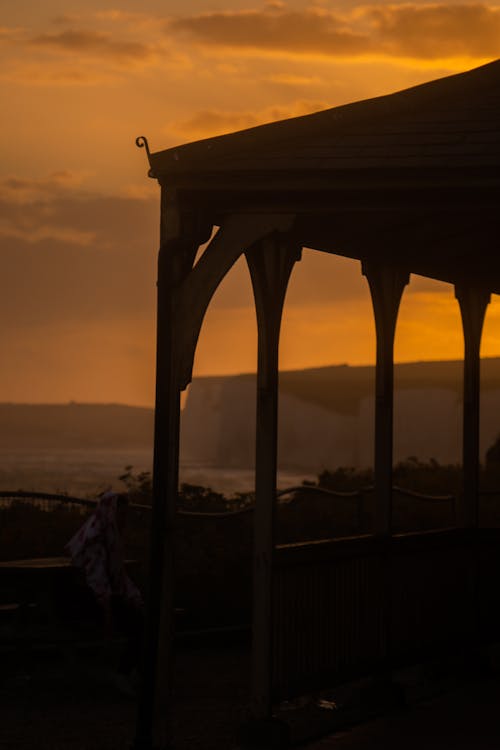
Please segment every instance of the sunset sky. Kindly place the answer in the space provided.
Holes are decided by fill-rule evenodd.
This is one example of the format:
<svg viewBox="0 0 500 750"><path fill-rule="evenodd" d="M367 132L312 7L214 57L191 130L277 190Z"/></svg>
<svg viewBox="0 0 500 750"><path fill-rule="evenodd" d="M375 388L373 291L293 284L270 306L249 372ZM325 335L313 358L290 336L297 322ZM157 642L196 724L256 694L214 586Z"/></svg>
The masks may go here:
<svg viewBox="0 0 500 750"><path fill-rule="evenodd" d="M159 189L147 175L145 153L134 147L135 136L146 134L153 150L398 90L421 82L468 69L500 57L500 3L366 2L215 0L131 0L114 3L92 0L0 1L0 77L2 112L0 195L0 235L2 266L0 286L0 339L2 343L0 401L28 402L111 401L144 405L153 404L155 325L155 287ZM366 364L374 361L374 336L367 288L357 263L306 250L290 286L283 330L281 364L286 369L338 363ZM255 323L246 268L240 263L224 282L208 313L197 354L195 375L222 374L254 370L256 354ZM458 311L451 287L414 278L403 301L396 345L396 360L459 358L463 353ZM483 345L485 356L500 355L500 306L495 299L489 310Z"/></svg>

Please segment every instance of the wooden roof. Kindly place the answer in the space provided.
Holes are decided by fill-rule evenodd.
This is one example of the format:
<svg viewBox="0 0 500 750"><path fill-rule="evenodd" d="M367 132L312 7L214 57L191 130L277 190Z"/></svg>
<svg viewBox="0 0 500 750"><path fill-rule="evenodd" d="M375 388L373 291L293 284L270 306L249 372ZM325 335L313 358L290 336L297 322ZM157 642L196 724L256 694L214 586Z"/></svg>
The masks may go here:
<svg viewBox="0 0 500 750"><path fill-rule="evenodd" d="M476 69L420 85L400 92L266 125L157 152L150 155L151 175L171 184L191 182L208 175L223 180L231 175L259 181L272 175L291 178L294 173L301 179L338 176L342 179L351 174L383 173L406 172L431 174L450 170L476 172L481 181L487 178L497 183L500 163L500 60Z"/></svg>
<svg viewBox="0 0 500 750"><path fill-rule="evenodd" d="M358 259L398 264L412 272L453 283L466 280L500 294L500 255L497 251L500 219L500 60L473 70L434 81L396 93L149 154L151 173L168 189L174 188L181 207L203 213L214 224L222 226L228 214L283 214L295 216L293 230L297 244Z"/></svg>

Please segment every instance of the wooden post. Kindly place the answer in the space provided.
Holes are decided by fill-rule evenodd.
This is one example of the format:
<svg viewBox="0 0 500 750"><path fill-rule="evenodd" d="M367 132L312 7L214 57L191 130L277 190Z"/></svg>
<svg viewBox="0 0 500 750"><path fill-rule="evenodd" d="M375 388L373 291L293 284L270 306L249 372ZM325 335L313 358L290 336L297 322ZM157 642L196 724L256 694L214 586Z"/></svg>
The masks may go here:
<svg viewBox="0 0 500 750"><path fill-rule="evenodd" d="M167 750L172 747L171 726L171 696L173 677L173 647L175 558L174 554L176 510L178 487L180 392L190 382L195 349L203 318L211 298L222 278L242 253L242 247L249 247L275 229L287 230L293 221L294 216L266 215L229 217L193 269L193 264L199 246L209 240L213 224L201 211L180 209L175 192L162 188L161 225L161 244L158 262L157 367L153 480L153 499L149 583L146 612L143 665L134 750Z"/></svg>
<svg viewBox="0 0 500 750"><path fill-rule="evenodd" d="M392 531L393 429L394 375L394 341L397 319L401 298L405 287L409 280L409 274L395 267L383 266L373 263L364 263L362 270L369 283L374 313L376 333L375 438L375 515L374 532L381 540L385 540L381 551L380 570L379 614L380 618L380 674L381 684L392 687L391 676L392 638L392 561L389 543Z"/></svg>
<svg viewBox="0 0 500 750"><path fill-rule="evenodd" d="M274 521L276 498L277 446L278 434L278 353L282 311L289 278L294 264L301 250L276 233L257 244L246 255L251 275L257 315L258 335L258 354L255 489L256 497L254 530L253 619L253 659L252 664L253 720L269 720L272 715L272 695L273 627L272 604L274 533Z"/></svg>
<svg viewBox="0 0 500 750"><path fill-rule="evenodd" d="M376 331L375 442L375 533L382 537L390 537L392 530L392 490L394 367L393 355L396 324L401 299L404 288L409 281L409 273L394 267L380 266L375 263L364 262L362 270L367 279L369 284L374 312Z"/></svg>
<svg viewBox="0 0 500 750"><path fill-rule="evenodd" d="M455 293L460 308L464 340L463 424L463 481L461 502L459 506L459 525L469 529L474 529L478 527L479 475L480 397L480 349L482 332L486 310L490 300L489 292L466 283L456 283ZM468 568L465 584L465 594L467 598L465 610L468 614L471 639L464 653L468 659L478 657L477 650L480 645L480 625L478 601L479 570L477 548L474 543L469 551Z"/></svg>
<svg viewBox="0 0 500 750"><path fill-rule="evenodd" d="M171 696L173 677L174 583L174 560L175 526L178 484L180 405L180 391L175 359L175 291L190 269L201 238L193 231L191 235L184 227L174 194L162 188L161 244L158 259L156 393L153 471L153 501L150 546L149 584L147 594L141 686L139 696L134 750L167 750L172 747L171 728Z"/></svg>
<svg viewBox="0 0 500 750"><path fill-rule="evenodd" d="M480 409L480 350L482 331L487 307L490 301L490 292L465 284L455 284L455 294L460 307L464 339L463 423L463 495L460 512L460 524L469 528L477 527L478 523Z"/></svg>

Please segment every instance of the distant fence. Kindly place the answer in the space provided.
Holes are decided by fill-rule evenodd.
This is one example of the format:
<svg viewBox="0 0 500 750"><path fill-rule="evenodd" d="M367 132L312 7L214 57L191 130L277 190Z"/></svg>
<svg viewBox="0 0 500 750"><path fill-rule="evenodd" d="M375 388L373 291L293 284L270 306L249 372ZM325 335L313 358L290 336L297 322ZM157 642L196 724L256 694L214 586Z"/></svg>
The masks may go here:
<svg viewBox="0 0 500 750"><path fill-rule="evenodd" d="M96 506L97 499L76 497L64 494L29 491L0 491L0 559L62 554L65 545ZM276 544L309 542L327 538L342 538L371 533L373 526L373 485L350 491L340 491L309 485L300 485L282 489L277 492ZM178 540L182 567L187 578L194 563L206 574L210 565L215 580L215 568L231 554L232 564L249 566L252 550L254 504L239 506L236 499L234 508L207 510L178 508ZM456 526L456 503L454 495L428 495L394 486L394 492L400 496L395 498L394 533ZM129 507L129 521L125 540L128 557L142 560L144 570L147 563L152 507L146 502L130 502ZM241 541L238 548L234 548L233 536ZM214 549L218 550L216 563L213 557Z"/></svg>
<svg viewBox="0 0 500 750"><path fill-rule="evenodd" d="M98 499L81 498L59 493L49 493L18 490L20 491L0 491L0 510L10 507L14 501L24 501L42 510L49 511L65 505L91 509L96 507ZM297 485L277 491L276 496L278 502L288 504L293 501L305 500L307 495L318 495L343 500L356 501L358 520L361 526L364 500L365 495L374 492L374 485L369 485L354 491L346 491L334 490L314 485ZM431 495L411 490L394 485L392 492L430 504L449 504L454 520L456 519L456 496L451 494L443 495ZM224 518L253 512L254 507L252 503L242 508L238 507L233 510L219 511L192 511L179 508L178 514L185 517L214 518ZM151 505L131 502L129 506L131 509L151 511ZM482 490L481 495L489 496L500 495L500 490ZM287 496L291 497L286 501Z"/></svg>
<svg viewBox="0 0 500 750"><path fill-rule="evenodd" d="M412 500L416 500L424 506L431 507L447 507L449 514L447 526L457 526L457 498L455 494L436 495L432 495L404 488L394 485L393 488L393 495L395 494ZM396 505L393 500L393 507L396 507Z"/></svg>
<svg viewBox="0 0 500 750"><path fill-rule="evenodd" d="M82 498L59 493L50 493L31 491L0 491L0 511L7 508L11 507L15 501L24 502L45 511L50 511L60 507L68 506L79 507L87 511L95 509L98 504L98 498ZM146 504L130 503L128 507L139 510L151 510L151 505Z"/></svg>
<svg viewBox="0 0 500 750"><path fill-rule="evenodd" d="M62 494L37 492L33 491L0 491L0 511L7 509L13 505L16 501L25 502L44 511L50 511L65 505L79 507L83 509L88 509L96 506L97 501L95 500L74 497Z"/></svg>

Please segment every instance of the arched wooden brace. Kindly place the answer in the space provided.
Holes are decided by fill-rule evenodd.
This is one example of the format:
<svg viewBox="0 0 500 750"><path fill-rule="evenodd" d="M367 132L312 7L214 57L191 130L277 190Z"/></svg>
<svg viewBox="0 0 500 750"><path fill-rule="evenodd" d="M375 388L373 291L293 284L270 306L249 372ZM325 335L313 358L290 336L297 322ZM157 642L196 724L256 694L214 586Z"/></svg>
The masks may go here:
<svg viewBox="0 0 500 750"><path fill-rule="evenodd" d="M161 245L158 262L158 296L155 440L153 474L153 491L154 501L152 519L151 554L142 681L139 699L134 750L166 750L171 747L171 721L170 717L173 656L172 644L173 626L175 510L177 502L179 450L180 392L190 382L195 348L204 315L217 286L239 256L258 239L276 228L288 228L293 222L293 216L229 217L196 265L192 267L199 245L209 239L211 224L198 220L195 213L180 212L175 193L162 189Z"/></svg>
<svg viewBox="0 0 500 750"><path fill-rule="evenodd" d="M253 647L252 672L253 718L259 720L270 719L272 710L272 574L274 543L274 522L276 495L277 452L278 430L278 361L280 329L285 296L291 272L296 261L300 259L301 249L292 238L276 232L261 241L245 253L251 276L257 316L258 336L257 407L256 432L255 486L256 500L254 523L253 618Z"/></svg>
<svg viewBox="0 0 500 750"><path fill-rule="evenodd" d="M389 536L392 531L392 474L393 452L394 352L394 339L398 312L404 288L409 283L409 272L396 267L380 265L374 262L363 262L362 271L369 283L374 313L376 332L375 440L375 533L380 536Z"/></svg>
<svg viewBox="0 0 500 750"><path fill-rule="evenodd" d="M184 389L191 381L194 358L198 339L204 317L212 296L225 276L243 252L262 238L274 231L286 231L290 229L295 217L291 215L232 215L228 217L195 266L175 292L176 363L180 388Z"/></svg>
<svg viewBox="0 0 500 750"><path fill-rule="evenodd" d="M141 686L139 697L134 750L166 749L171 747L170 732L170 693L172 681L172 661L174 550L175 513L177 498L180 405L180 390L176 375L174 341L174 312L175 292L192 267L199 245L208 240L212 225L193 212L181 211L174 192L162 189L160 239L157 285L157 340L155 424L153 470L153 501L149 576L147 596Z"/></svg>
<svg viewBox="0 0 500 750"><path fill-rule="evenodd" d="M455 287L455 293L460 308L464 340L463 424L463 494L459 522L461 526L476 527L478 523L479 466L480 408L480 349L483 326L487 307L490 301L490 293L484 289L474 287L466 283L457 283Z"/></svg>

